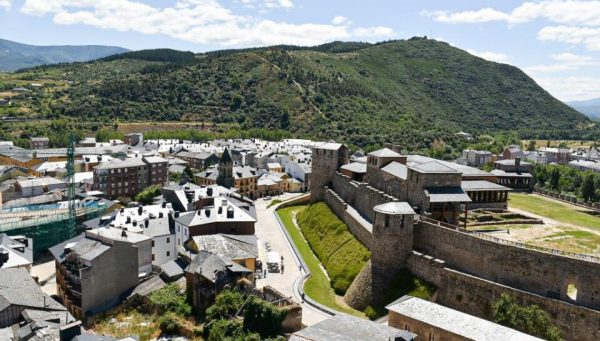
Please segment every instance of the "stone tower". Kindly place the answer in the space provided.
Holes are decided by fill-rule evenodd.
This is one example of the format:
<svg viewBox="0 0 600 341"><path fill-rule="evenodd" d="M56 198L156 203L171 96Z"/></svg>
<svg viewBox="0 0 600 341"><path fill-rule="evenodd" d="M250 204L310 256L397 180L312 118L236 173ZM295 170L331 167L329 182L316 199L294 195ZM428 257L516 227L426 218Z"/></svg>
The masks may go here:
<svg viewBox="0 0 600 341"><path fill-rule="evenodd" d="M405 267L409 256L413 249L413 228L415 213L408 203L404 202L390 202L373 207L375 215L372 233L373 237L372 260L373 266L385 269L399 270Z"/></svg>
<svg viewBox="0 0 600 341"><path fill-rule="evenodd" d="M347 291L344 297L345 302L355 308L361 310L370 305L378 305L385 304L386 297L394 278L402 268L407 267L408 259L413 249L413 229L415 213L407 202L389 202L374 207L375 215L372 233L371 259L357 276Z"/></svg>
<svg viewBox="0 0 600 341"><path fill-rule="evenodd" d="M231 158L227 148L226 148L223 153L219 162L218 166L218 170L219 174L217 178L217 184L224 187L229 188L234 188L233 166L233 162Z"/></svg>
<svg viewBox="0 0 600 341"><path fill-rule="evenodd" d="M335 174L342 165L347 164L349 159L347 146L336 143L326 143L313 148L312 153L311 191L311 202L324 201L324 187L330 185Z"/></svg>

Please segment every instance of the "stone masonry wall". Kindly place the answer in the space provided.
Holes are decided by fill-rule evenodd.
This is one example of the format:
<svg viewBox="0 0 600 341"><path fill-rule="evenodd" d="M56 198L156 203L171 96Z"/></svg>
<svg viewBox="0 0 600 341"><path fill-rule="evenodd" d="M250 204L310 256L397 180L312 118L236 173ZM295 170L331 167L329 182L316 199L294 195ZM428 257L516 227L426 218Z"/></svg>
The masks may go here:
<svg viewBox="0 0 600 341"><path fill-rule="evenodd" d="M449 229L436 225L421 222L414 228L414 249L445 261L447 267L461 271L491 281L546 297L557 299L577 305L600 310L600 282L596 279L600 278L600 264L494 242L482 239L473 235ZM570 283L577 287L577 297L575 302L567 296L567 287Z"/></svg>
<svg viewBox="0 0 600 341"><path fill-rule="evenodd" d="M332 184L332 188L341 198L344 201L357 210L364 218L370 222L374 222L374 214L373 207L389 202L398 201L398 199L383 192L365 183L354 181L348 177L338 172L333 177Z"/></svg>
<svg viewBox="0 0 600 341"><path fill-rule="evenodd" d="M364 245L371 251L373 240L371 230L372 232L372 225L361 216L351 207L346 204L337 194L330 189L326 189L325 194L325 202L338 218L340 218L348 227L350 232Z"/></svg>
<svg viewBox="0 0 600 341"><path fill-rule="evenodd" d="M552 323L560 329L567 341L600 340L600 312L568 303L529 293L505 286L473 276L446 268L442 271L442 285L438 286L436 302L443 305L469 314L488 319L491 317L491 304L497 300L503 292L512 296L522 305L536 305L549 313Z"/></svg>
<svg viewBox="0 0 600 341"><path fill-rule="evenodd" d="M559 328L569 340L581 340L600 339L600 312L587 308L537 295L473 276L445 267L445 261L414 251L408 261L408 269L416 276L433 284L437 287L435 298L436 303L482 318L490 319L492 315L491 306L503 292L513 296L520 305L536 305L549 313L553 324Z"/></svg>

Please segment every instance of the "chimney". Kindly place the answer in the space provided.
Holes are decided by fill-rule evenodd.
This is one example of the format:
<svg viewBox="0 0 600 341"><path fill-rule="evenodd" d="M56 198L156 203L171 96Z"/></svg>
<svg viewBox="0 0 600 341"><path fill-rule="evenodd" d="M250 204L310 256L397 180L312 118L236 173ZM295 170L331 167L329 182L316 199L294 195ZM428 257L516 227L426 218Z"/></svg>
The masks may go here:
<svg viewBox="0 0 600 341"><path fill-rule="evenodd" d="M126 230L123 229L121 233L121 237L122 237L126 238L127 236Z"/></svg>
<svg viewBox="0 0 600 341"><path fill-rule="evenodd" d="M147 229L149 225L149 220L145 220L144 224Z"/></svg>
<svg viewBox="0 0 600 341"><path fill-rule="evenodd" d="M76 336L81 335L81 321L77 320L77 321L72 322L63 326L60 326L59 331L59 333L60 341L69 341L76 337Z"/></svg>
<svg viewBox="0 0 600 341"><path fill-rule="evenodd" d="M0 251L0 267L2 267L9 259L9 255L8 251L4 250Z"/></svg>
<svg viewBox="0 0 600 341"><path fill-rule="evenodd" d="M194 200L194 193L196 193L192 190L185 190L184 192L186 197L189 202L193 202Z"/></svg>
<svg viewBox="0 0 600 341"><path fill-rule="evenodd" d="M515 168L518 173L520 170L521 159L520 157L516 157L515 160Z"/></svg>
<svg viewBox="0 0 600 341"><path fill-rule="evenodd" d="M229 219L233 219L234 217L234 211L233 207L230 206L227 210L227 218Z"/></svg>
<svg viewBox="0 0 600 341"><path fill-rule="evenodd" d="M139 206L138 209L138 215L142 215L143 211L143 207L141 206Z"/></svg>

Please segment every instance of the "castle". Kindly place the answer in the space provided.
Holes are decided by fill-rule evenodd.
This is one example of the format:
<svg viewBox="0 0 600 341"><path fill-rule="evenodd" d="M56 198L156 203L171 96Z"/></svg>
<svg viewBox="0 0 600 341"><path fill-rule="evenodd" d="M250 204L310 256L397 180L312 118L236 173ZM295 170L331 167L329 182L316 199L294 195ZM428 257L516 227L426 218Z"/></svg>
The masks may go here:
<svg viewBox="0 0 600 341"><path fill-rule="evenodd" d="M482 186L464 185L467 171L438 160L414 155L402 155L396 147L386 148L367 154L366 171L358 167L349 167L349 149L342 144L327 143L313 148L311 202L324 201L349 229L371 252L371 259L357 276L343 298L351 306L361 310L371 304L384 304L393 278L404 268L438 287L434 299L438 303L482 318L491 318L491 305L503 293L508 293L523 305L536 304L550 314L553 323L558 326L569 340L600 339L600 260L590 256L585 258L552 250L536 250L486 236L467 232L457 226L460 214L467 211L470 205L477 205L481 194L492 205L506 205L506 191L500 186L488 186L490 190L469 196L465 189ZM573 284L577 289L576 298L567 296L567 288ZM485 175L480 173L471 179L481 183Z"/></svg>

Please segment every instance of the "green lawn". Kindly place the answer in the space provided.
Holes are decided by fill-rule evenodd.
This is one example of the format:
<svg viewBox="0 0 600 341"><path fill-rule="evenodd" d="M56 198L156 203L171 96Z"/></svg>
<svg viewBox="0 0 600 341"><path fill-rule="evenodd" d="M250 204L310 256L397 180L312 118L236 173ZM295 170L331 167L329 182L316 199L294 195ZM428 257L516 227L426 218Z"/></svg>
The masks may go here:
<svg viewBox="0 0 600 341"><path fill-rule="evenodd" d="M294 224L292 218L294 214L306 208L306 206L292 206L276 211L280 218L302 256L310 271L311 275L305 283L304 290L307 295L318 302L333 309L357 316L364 317L364 313L353 309L347 306L343 306L338 303L338 299L330 285L330 281L322 270L318 259L314 254L298 227Z"/></svg>
<svg viewBox="0 0 600 341"><path fill-rule="evenodd" d="M509 196L509 207L520 209L542 216L561 222L574 225L591 228L600 229L600 218L586 213L582 212L583 208L580 209L568 204L546 199L542 197L518 193L511 193Z"/></svg>

